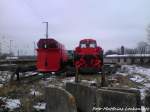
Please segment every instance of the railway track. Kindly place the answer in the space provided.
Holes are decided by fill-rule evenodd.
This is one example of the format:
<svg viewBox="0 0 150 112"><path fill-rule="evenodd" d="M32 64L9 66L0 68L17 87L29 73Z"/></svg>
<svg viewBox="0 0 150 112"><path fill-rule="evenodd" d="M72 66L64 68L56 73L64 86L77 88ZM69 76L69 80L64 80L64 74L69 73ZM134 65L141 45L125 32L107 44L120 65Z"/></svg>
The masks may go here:
<svg viewBox="0 0 150 112"><path fill-rule="evenodd" d="M34 66L21 66L21 69L20 67L18 72L19 74L19 80L18 80L11 78L14 79L10 81L14 83L19 83L17 82L24 84L33 83L42 79L47 78L53 76L54 76L53 74L49 73L40 73L36 71L35 72L35 68L33 69L32 67ZM99 76L102 76L102 80L104 80L103 82L105 81L105 75L111 75L116 71L118 66L117 67L113 64L105 64L103 68L103 73L100 74L99 72ZM79 75L77 73L77 72L75 73L75 71L72 71L72 68L70 68L66 70L63 70L60 72L56 74L55 75L57 77L62 76L63 78L71 76L73 76L78 77L75 74ZM14 74L17 71L13 69ZM17 77L17 74L14 75ZM6 68L5 70L7 70ZM103 85L105 84L101 84ZM8 67L9 69L9 66Z"/></svg>
<svg viewBox="0 0 150 112"><path fill-rule="evenodd" d="M26 76L22 76L18 79L20 80L17 80L15 79L10 82L16 84L17 83L26 84L33 83L42 79L46 78L51 77L51 74L43 74L37 73L35 74Z"/></svg>

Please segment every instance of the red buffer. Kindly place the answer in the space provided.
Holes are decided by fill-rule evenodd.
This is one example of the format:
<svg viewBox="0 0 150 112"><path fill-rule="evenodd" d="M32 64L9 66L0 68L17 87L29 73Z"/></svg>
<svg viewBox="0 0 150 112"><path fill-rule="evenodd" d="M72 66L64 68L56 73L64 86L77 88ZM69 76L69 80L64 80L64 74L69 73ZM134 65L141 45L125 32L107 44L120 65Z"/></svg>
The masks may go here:
<svg viewBox="0 0 150 112"><path fill-rule="evenodd" d="M97 72L101 71L103 64L103 51L101 47L99 46L97 46L97 44L96 40L92 39L85 39L81 40L78 47L76 47L74 55L74 64L76 68L77 69L81 72L90 73Z"/></svg>
<svg viewBox="0 0 150 112"><path fill-rule="evenodd" d="M56 72L60 70L63 66L64 63L67 62L68 58L66 49L65 49L64 45L63 45L54 39L50 38L48 39L40 39L37 45L38 46L37 53L37 70L40 72Z"/></svg>

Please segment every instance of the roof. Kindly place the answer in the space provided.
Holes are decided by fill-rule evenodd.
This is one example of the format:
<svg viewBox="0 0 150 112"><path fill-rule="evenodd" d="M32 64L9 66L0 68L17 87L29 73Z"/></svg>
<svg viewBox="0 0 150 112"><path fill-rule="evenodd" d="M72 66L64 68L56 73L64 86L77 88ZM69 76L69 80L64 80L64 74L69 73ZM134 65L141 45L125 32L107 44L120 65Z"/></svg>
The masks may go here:
<svg viewBox="0 0 150 112"><path fill-rule="evenodd" d="M97 42L96 41L95 39L83 39L81 40L80 41L80 42L91 41Z"/></svg>
<svg viewBox="0 0 150 112"><path fill-rule="evenodd" d="M115 58L128 57L150 57L150 54L128 54L122 55L114 54L112 55L107 55L106 58Z"/></svg>

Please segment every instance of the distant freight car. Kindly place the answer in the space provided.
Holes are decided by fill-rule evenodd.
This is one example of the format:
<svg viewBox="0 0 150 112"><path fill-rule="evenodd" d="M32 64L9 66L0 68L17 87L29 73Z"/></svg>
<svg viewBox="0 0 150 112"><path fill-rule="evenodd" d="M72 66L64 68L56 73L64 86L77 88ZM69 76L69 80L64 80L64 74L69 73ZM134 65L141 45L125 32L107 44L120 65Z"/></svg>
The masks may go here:
<svg viewBox="0 0 150 112"><path fill-rule="evenodd" d="M37 70L40 72L56 72L60 70L61 69L62 69L64 63L66 63L68 59L67 52L64 46L65 45L63 45L54 39L50 38L46 39L40 39L37 45L38 46L37 53Z"/></svg>
<svg viewBox="0 0 150 112"><path fill-rule="evenodd" d="M78 47L76 47L74 55L74 64L77 70L78 68L79 72L84 73L95 73L101 71L103 64L103 51L101 47L97 46L97 44L96 40L92 39L85 39L81 40Z"/></svg>

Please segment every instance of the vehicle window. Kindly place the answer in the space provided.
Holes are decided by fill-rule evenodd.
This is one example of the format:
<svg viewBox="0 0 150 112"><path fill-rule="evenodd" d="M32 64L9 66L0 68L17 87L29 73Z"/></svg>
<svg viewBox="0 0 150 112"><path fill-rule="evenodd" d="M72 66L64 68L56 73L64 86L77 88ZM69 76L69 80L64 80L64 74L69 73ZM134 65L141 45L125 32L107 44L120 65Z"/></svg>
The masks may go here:
<svg viewBox="0 0 150 112"><path fill-rule="evenodd" d="M80 46L82 48L86 48L86 44L85 43L81 43Z"/></svg>
<svg viewBox="0 0 150 112"><path fill-rule="evenodd" d="M91 48L95 48L96 46L96 44L94 43L90 43L89 47Z"/></svg>
<svg viewBox="0 0 150 112"><path fill-rule="evenodd" d="M89 45L90 48L95 48L96 47L96 43L94 42L90 42Z"/></svg>
<svg viewBox="0 0 150 112"><path fill-rule="evenodd" d="M47 48L47 44L44 44L44 48Z"/></svg>

